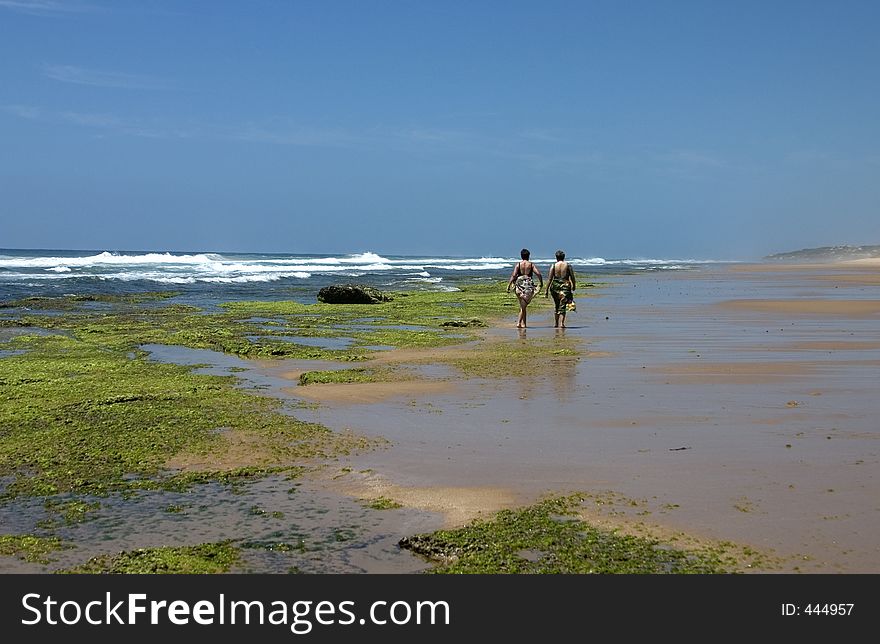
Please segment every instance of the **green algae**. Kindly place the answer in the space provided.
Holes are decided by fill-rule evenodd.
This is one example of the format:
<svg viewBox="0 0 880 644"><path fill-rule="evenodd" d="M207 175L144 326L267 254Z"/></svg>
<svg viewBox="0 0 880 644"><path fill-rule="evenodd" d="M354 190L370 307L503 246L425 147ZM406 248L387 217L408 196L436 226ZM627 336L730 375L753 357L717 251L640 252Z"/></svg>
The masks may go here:
<svg viewBox="0 0 880 644"><path fill-rule="evenodd" d="M376 345L398 348L428 348L445 346L461 343L465 340L475 337L470 335L465 336L457 333L449 333L444 330L432 331L418 331L403 329L387 329L377 328L376 330L356 332L348 334L356 340L353 349L361 349Z"/></svg>
<svg viewBox="0 0 880 644"><path fill-rule="evenodd" d="M362 361L374 353L373 347L437 347L460 343L479 338L476 331L487 324L484 320L516 315L516 299L505 293L503 283L470 285L460 291L395 293L393 301L374 304L304 304L291 301L269 302L231 302L220 305L224 313L207 313L191 306L173 303L162 306L136 306L140 301L168 299L176 294L164 292L134 296L94 296L111 305L110 310L100 312L75 308L84 295L61 298L37 298L45 308L67 311L63 316L38 315L38 305L28 314L7 323L63 331L78 339L96 343L107 349L133 351L143 344L161 344L213 350L250 358L287 358L321 360ZM327 338L352 337L354 344L344 349L323 348L287 341L298 336ZM550 307L544 300L533 302L533 310ZM271 324L254 321L258 317L272 318ZM423 328L394 328L403 326Z"/></svg>
<svg viewBox="0 0 880 644"><path fill-rule="evenodd" d="M374 370L362 368L357 368L353 369L333 370L324 370L308 371L301 374L299 378L299 386L305 386L312 384L345 383L372 382L374 379Z"/></svg>
<svg viewBox="0 0 880 644"><path fill-rule="evenodd" d="M196 485L215 483L227 486L233 491L240 490L243 485L274 474L286 474L288 479L293 479L305 472L306 467L292 467L286 466L264 467L247 466L224 470L208 470L183 472L165 477L154 484L151 480L143 487L160 489L175 492L184 492Z"/></svg>
<svg viewBox="0 0 880 644"><path fill-rule="evenodd" d="M51 553L65 547L58 537L45 537L33 535L10 535L0 535L0 556L15 556L28 562L45 564L51 562Z"/></svg>
<svg viewBox="0 0 880 644"><path fill-rule="evenodd" d="M0 370L0 476L13 476L3 495L53 495L68 492L100 495L115 491L148 487L166 476L165 463L182 454L210 454L225 447L221 430L242 433L265 445L265 461L291 461L346 453L359 445L337 436L321 425L303 422L282 413L283 402L236 389L232 376L195 375L189 367L128 358L129 344L118 345L113 338L77 334L78 338L55 336L15 338L10 344L28 349L27 353L3 358Z"/></svg>
<svg viewBox="0 0 880 644"><path fill-rule="evenodd" d="M474 319L466 320L454 319L443 322L439 325L442 327L476 327L483 328L489 326L486 322L477 318L472 318Z"/></svg>
<svg viewBox="0 0 880 644"><path fill-rule="evenodd" d="M287 472L293 478L303 469L289 465L232 467L170 474L165 467L169 459L183 454L210 454L222 449L225 432L257 433L266 448L269 463L331 455L368 445L336 441L325 427L306 424L279 413L279 403L234 389L230 377L194 375L191 368L147 362L140 345L154 343L211 349L249 357L287 357L361 361L371 353L368 346L430 347L459 344L481 337L469 329L481 327L486 319L516 314L516 302L494 285L471 286L461 292L396 294L394 300L373 305L305 305L292 302L241 302L224 305L225 314L206 314L193 307L177 305L135 310L123 307L99 314L73 311L62 317L26 316L8 323L69 331L73 337L22 336L8 343L29 353L0 360L0 475L15 477L4 494L103 493L142 489L184 490L193 485L216 482L234 487L269 474ZM441 563L432 572L718 573L736 570L738 562L723 549L684 549L648 537L617 534L573 518L584 497L568 497L509 512L462 529L406 538L401 545ZM581 350L578 340L561 337L482 342L463 355L430 360L449 363L468 377L492 378L528 375L575 365ZM238 549L228 542L180 548L151 548L95 558L69 572L168 573L226 572L238 559ZM321 382L366 382L400 377L393 369L368 368L309 372L302 384ZM0 539L0 553L18 554L61 545L55 538L8 536ZM331 350L286 343L281 336L353 337L356 344L347 350ZM83 502L59 503L54 513L80 521L91 511ZM240 318L244 315L283 316L270 330ZM395 501L379 497L366 506L378 510L399 507ZM548 303L538 299L531 309L550 308ZM334 538L343 542L352 536L341 530ZM422 330L392 328L400 325L426 327ZM182 506L169 506L168 512L181 512Z"/></svg>
<svg viewBox="0 0 880 644"><path fill-rule="evenodd" d="M216 574L228 572L240 559L240 550L228 542L198 544L194 546L145 548L122 552L111 555L100 555L79 566L57 572L71 574Z"/></svg>
<svg viewBox="0 0 880 644"><path fill-rule="evenodd" d="M370 367L372 368L361 368L334 370L322 370L308 371L301 374L299 379L300 386L307 386L311 384L327 384L332 383L339 384L395 381L405 379L405 375L398 370L387 368Z"/></svg>
<svg viewBox="0 0 880 644"><path fill-rule="evenodd" d="M64 493L100 495L142 489L179 489L208 480L224 480L224 472L236 471L234 478L242 478L240 467L254 467L262 477L280 462L290 466L303 459L332 456L368 447L367 442L333 434L320 425L304 423L284 414L281 402L236 389L234 377L193 374L193 367L151 362L140 346L162 344L220 351L247 357L285 357L359 362L372 353L367 346L437 347L478 338L466 326L450 332L440 325L446 322L512 313L513 302L499 284L485 284L453 292L397 293L392 301L371 305L306 305L294 302L235 302L224 305L224 313L206 313L186 305L137 306L145 301L173 298L172 292L113 297L83 296L38 299L42 307L59 309L93 301L108 302L110 311L71 310L60 316L20 315L14 324L63 331L66 335L22 335L3 345L26 352L0 360L0 476L13 477L2 493L7 497L24 494L51 496ZM413 376L397 368L373 368L305 373L301 383L395 381ZM539 357L544 348L507 348L496 344L455 364L467 374L490 375L486 365L501 360L515 361ZM260 462L232 463L218 455L227 447L224 434L246 435L260 442ZM333 337L343 334L355 338L355 346L341 351L298 345L279 338L281 334ZM208 456L221 465L192 475L167 472L167 464L184 462L186 454ZM269 332L243 316L272 316L277 322Z"/></svg>
<svg viewBox="0 0 880 644"><path fill-rule="evenodd" d="M408 325L432 327L441 332L443 323L462 320L473 321L468 326L455 328L459 332L470 327L479 326L486 320L516 314L519 310L516 298L506 293L504 283L469 285L457 291L444 292L428 291L392 293L394 300L373 304L358 304L346 305L317 303L307 304L286 301L274 302L230 302L220 306L237 317L251 316L282 317L292 322L296 318L299 326L325 327L353 322L365 318L377 318L374 327ZM549 303L535 300L534 309L549 309ZM444 333L435 333L435 339L444 338ZM299 316L309 315L308 320Z"/></svg>
<svg viewBox="0 0 880 644"><path fill-rule="evenodd" d="M63 316L23 315L9 323L65 332L65 336L19 336L5 345L28 352L0 360L0 476L11 477L3 495L95 495L151 489L181 490L212 482L238 488L256 478L286 472L291 479L304 470L297 463L316 458L327 458L372 446L364 439L338 435L319 425L304 423L282 413L283 403L235 388L235 377L194 374L193 368L150 361L141 346L154 343L220 351L245 357L258 357L361 361L373 354L371 345L429 348L480 340L484 320L517 314L516 300L503 292L504 284L485 284L450 293L395 293L393 301L370 305L305 305L294 302L234 302L222 306L223 313L207 313L183 304L141 307L134 301L112 301L110 310L80 310L72 304ZM481 343L450 363L469 376L486 378L523 374L577 360L578 343L562 338ZM237 560L237 551L229 543L180 548L153 548L99 557L73 570L79 572L224 572L230 568L216 563ZM399 367L309 371L305 382L364 382L405 378ZM230 435L245 436L259 445L259 464L240 465L223 457ZM354 345L342 351L299 345L283 339L289 337L354 337ZM94 511L74 502L67 507L59 504L55 515L81 521ZM377 499L368 506L378 510L399 506L391 499ZM216 463L199 471L172 471L189 463ZM270 316L277 318L268 328L245 317ZM532 309L550 308L547 303L536 301ZM338 540L351 538L341 531Z"/></svg>
<svg viewBox="0 0 880 644"><path fill-rule="evenodd" d="M243 542L240 547L244 549L261 550L271 552L291 552L306 553L309 549L305 540L301 539L295 543L291 543L286 541L268 540L254 540Z"/></svg>
<svg viewBox="0 0 880 644"><path fill-rule="evenodd" d="M468 377L487 378L522 377L557 371L561 368L574 366L579 358L582 341L575 337L557 337L553 338L520 339L482 343L463 354L454 354L450 357L440 356L431 359L433 363L441 362L451 365Z"/></svg>
<svg viewBox="0 0 880 644"><path fill-rule="evenodd" d="M650 537L620 534L614 531L596 527L576 517L586 497L579 495L551 498L522 509L501 511L494 518L475 522L462 528L419 535L402 539L400 545L437 563L430 573L470 573L474 574L533 573L579 574L583 573L696 574L735 572L734 562L712 549L679 549Z"/></svg>
<svg viewBox="0 0 880 644"><path fill-rule="evenodd" d="M33 310L72 310L83 308L83 304L95 303L118 304L139 304L152 301L159 301L176 297L181 293L177 291L158 291L127 294L97 294L67 295L55 297L36 296L0 302L0 308L21 308Z"/></svg>
<svg viewBox="0 0 880 644"><path fill-rule="evenodd" d="M44 507L50 515L47 519L38 523L38 527L45 529L51 529L62 525L69 526L84 522L94 518L101 505L99 501L89 502L77 499L59 500L49 497L44 503Z"/></svg>
<svg viewBox="0 0 880 644"><path fill-rule="evenodd" d="M74 312L59 316L24 315L17 320L15 326L63 331L77 339L93 343L108 350L137 351L141 345L150 344L175 345L198 349L207 349L252 358L288 358L334 360L361 360L365 357L362 351L324 349L287 342L274 335L264 336L258 325L237 320L226 314L207 314L194 307L179 305L135 309L121 308L105 313L85 312Z"/></svg>
<svg viewBox="0 0 880 644"><path fill-rule="evenodd" d="M381 510L398 509L403 507L403 505L389 498L380 496L374 499L367 501L364 506L376 510Z"/></svg>

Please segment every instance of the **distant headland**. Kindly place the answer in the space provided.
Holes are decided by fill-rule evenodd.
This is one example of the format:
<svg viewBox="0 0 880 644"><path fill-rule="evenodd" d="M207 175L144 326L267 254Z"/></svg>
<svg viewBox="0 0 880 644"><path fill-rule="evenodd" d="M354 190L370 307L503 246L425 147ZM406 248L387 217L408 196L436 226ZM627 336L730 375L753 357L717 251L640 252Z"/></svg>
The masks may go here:
<svg viewBox="0 0 880 644"><path fill-rule="evenodd" d="M854 246L842 245L803 249L789 252L767 255L763 259L767 261L776 262L821 263L829 263L853 260L880 258L880 245Z"/></svg>

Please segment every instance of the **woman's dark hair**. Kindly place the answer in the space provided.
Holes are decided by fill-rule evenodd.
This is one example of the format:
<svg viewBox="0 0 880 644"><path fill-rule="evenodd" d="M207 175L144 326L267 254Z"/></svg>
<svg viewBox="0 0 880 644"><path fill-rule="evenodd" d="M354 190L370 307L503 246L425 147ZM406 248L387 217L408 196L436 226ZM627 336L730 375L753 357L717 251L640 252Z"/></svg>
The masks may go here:
<svg viewBox="0 0 880 644"><path fill-rule="evenodd" d="M555 254L557 261L561 261L564 260L565 256L565 252L561 250L557 250Z"/></svg>
<svg viewBox="0 0 880 644"><path fill-rule="evenodd" d="M523 248L521 251L521 257L524 261L525 260L529 259L530 255L530 251L527 249Z"/></svg>

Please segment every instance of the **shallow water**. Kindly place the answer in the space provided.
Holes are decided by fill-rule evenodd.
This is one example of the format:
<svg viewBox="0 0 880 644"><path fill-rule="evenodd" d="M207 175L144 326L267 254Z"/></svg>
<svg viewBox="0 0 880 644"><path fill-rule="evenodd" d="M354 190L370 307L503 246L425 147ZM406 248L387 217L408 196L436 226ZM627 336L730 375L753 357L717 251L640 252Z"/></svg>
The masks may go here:
<svg viewBox="0 0 880 644"><path fill-rule="evenodd" d="M180 546L230 540L243 547L243 561L230 572L285 573L292 569L306 573L413 573L427 568L427 563L396 545L403 535L437 529L441 519L433 513L411 510L372 510L357 500L327 491L308 481L290 481L276 475L232 490L216 484L202 484L185 493L157 492L143 493L130 500L116 496L83 500L100 502L101 506L90 520L57 529L56 534L75 547L53 553L51 564L27 563L11 557L0 557L0 572L45 572L79 565L94 556L145 547ZM36 523L51 516L39 501L24 499L0 505L0 524L7 533L34 533Z"/></svg>
<svg viewBox="0 0 880 644"><path fill-rule="evenodd" d="M252 342L259 342L267 340L278 340L295 344L322 348L330 350L344 350L349 348L354 342L354 338L346 337L316 337L304 336L282 335L275 335L271 336L246 336Z"/></svg>
<svg viewBox="0 0 880 644"><path fill-rule="evenodd" d="M49 336L53 335L66 336L70 336L69 332L63 330L47 329L39 327L12 327L8 328L0 328L0 342L5 342L10 340L15 337L31 335L40 336Z"/></svg>
<svg viewBox="0 0 880 644"><path fill-rule="evenodd" d="M273 395L284 396L281 387L289 387L291 383L262 369L257 361L243 359L233 355L206 349L196 349L174 345L147 344L140 346L142 350L149 352L149 359L172 364L198 366L193 372L199 374L226 376L234 376L241 381L243 387L266 390Z"/></svg>
<svg viewBox="0 0 880 644"><path fill-rule="evenodd" d="M374 510L355 498L334 493L315 481L274 476L233 488L214 483L195 486L188 492L142 492L129 499L120 496L77 498L78 502L99 502L100 508L80 523L59 526L53 533L74 547L53 553L50 564L27 563L14 557L0 557L0 573L21 572L48 572L81 564L93 556L146 547L193 545L230 539L243 547L243 561L230 572L284 573L292 570L309 573L410 573L426 569L427 563L396 545L402 536L437 529L443 524L441 515L413 509ZM264 395L290 397L280 390L295 384L280 374L295 367L322 368L346 368L344 364L307 361L251 361L209 350L150 344L140 348L150 353L149 359L184 365L198 365L197 373L236 376L245 387L260 389ZM21 498L0 503L0 525L4 534L44 534L39 523L48 519L64 520L46 509L41 499Z"/></svg>

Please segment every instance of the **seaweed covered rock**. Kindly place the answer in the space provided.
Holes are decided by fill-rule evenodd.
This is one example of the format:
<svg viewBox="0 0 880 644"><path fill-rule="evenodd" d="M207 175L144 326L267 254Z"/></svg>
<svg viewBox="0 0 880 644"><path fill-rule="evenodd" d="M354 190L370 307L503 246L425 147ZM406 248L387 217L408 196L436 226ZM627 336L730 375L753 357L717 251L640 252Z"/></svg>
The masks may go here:
<svg viewBox="0 0 880 644"><path fill-rule="evenodd" d="M347 284L343 285L331 285L320 289L317 295L318 301L323 303L338 304L372 304L391 300L390 296L377 289L366 285Z"/></svg>
<svg viewBox="0 0 880 644"><path fill-rule="evenodd" d="M446 321L440 324L441 327L488 327L487 323L477 318L473 318L468 320L464 320L458 319Z"/></svg>

